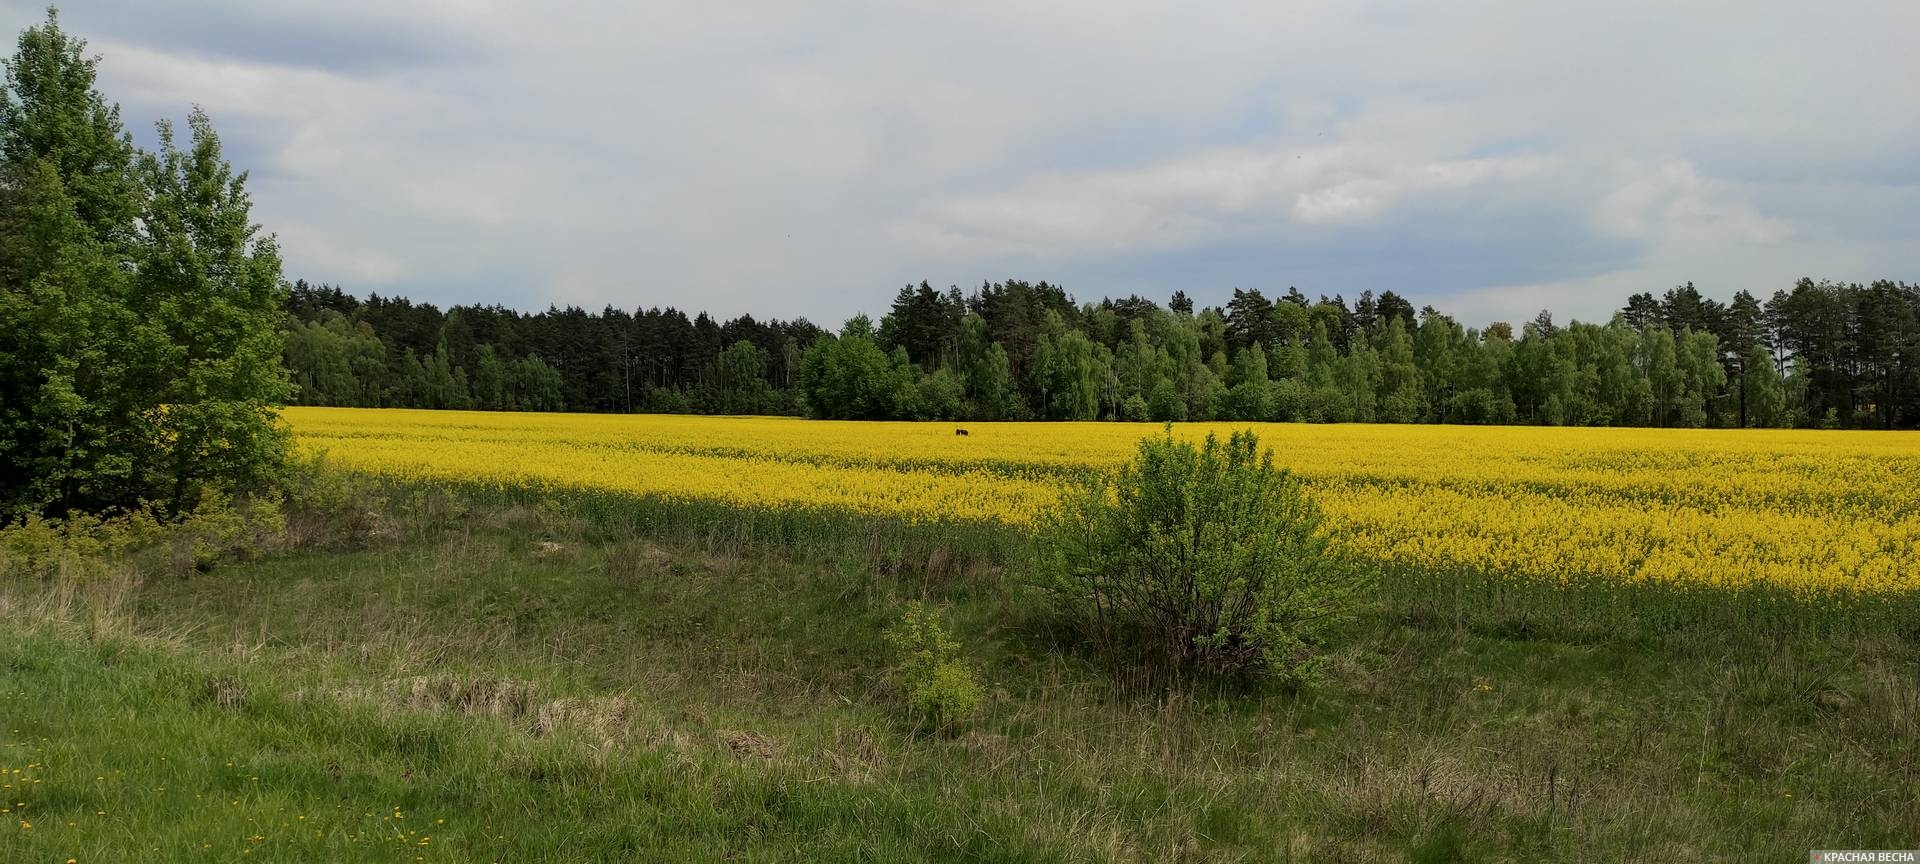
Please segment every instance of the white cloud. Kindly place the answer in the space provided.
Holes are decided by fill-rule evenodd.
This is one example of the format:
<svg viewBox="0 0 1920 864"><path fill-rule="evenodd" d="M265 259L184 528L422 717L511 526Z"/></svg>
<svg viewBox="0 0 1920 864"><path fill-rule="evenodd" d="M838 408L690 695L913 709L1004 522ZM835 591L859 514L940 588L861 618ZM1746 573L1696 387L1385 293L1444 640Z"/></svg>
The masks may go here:
<svg viewBox="0 0 1920 864"><path fill-rule="evenodd" d="M1909 236L1920 206L1914 174L1920 113L1904 110L1920 61L1902 42L1920 27L1920 3L1860 0L1841 13L1789 0L1544 4L1523 0L1422 4L1345 1L1079 4L883 2L614 4L295 2L245 5L99 0L66 4L62 19L103 54L103 84L134 127L202 103L255 172L256 215L283 240L290 274L437 300L663 304L832 320L880 306L901 281L1062 278L1089 295L1153 282L1216 300L1235 284L1379 281L1420 301L1469 310L1560 304L1588 318L1619 301L1613 294L1695 279L1711 292L1831 268L1913 278L1920 250L1882 235ZM0 24L24 26L40 16L40 0L0 0ZM1116 266L1146 268L1123 287L1110 278Z"/></svg>
<svg viewBox="0 0 1920 864"><path fill-rule="evenodd" d="M1736 193L1731 184L1704 181L1693 164L1675 159L1652 164L1628 163L1613 173L1612 188L1600 201L1596 215L1597 227L1618 235L1665 246L1714 247L1739 245L1774 246L1791 238L1792 228L1785 220L1763 216L1749 204L1729 198Z"/></svg>
<svg viewBox="0 0 1920 864"><path fill-rule="evenodd" d="M1146 248L1173 248L1232 240L1248 234L1284 229L1287 224L1359 226L1412 199L1489 183L1517 181L1539 173L1545 162L1534 156L1420 161L1372 143L1358 143L1293 150L1287 148L1222 150L1137 169L1039 176L988 195L936 202L901 228L901 236L921 241L930 252L958 258L1013 253L1042 258Z"/></svg>

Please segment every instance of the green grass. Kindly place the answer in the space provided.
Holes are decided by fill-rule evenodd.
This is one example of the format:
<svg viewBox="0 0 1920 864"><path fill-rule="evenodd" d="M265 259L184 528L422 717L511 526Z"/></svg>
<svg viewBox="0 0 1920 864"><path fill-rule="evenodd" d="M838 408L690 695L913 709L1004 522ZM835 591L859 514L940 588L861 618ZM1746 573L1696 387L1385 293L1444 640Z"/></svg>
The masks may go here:
<svg viewBox="0 0 1920 864"><path fill-rule="evenodd" d="M468 510L412 505L417 525L357 551L302 550L195 574L76 586L0 577L0 764L8 773L0 861L901 861L1217 861L1796 860L1812 848L1911 848L1920 837L1920 651L1900 634L1758 631L1688 620L1611 632L1546 616L1538 598L1434 600L1441 588L1388 588L1345 635L1326 682L1297 693L1242 690L1153 699L1119 687L1048 630L1012 572L995 556L873 544L815 545L765 534L744 545L718 514L705 533L688 525L561 518L499 503ZM916 729L888 680L883 630L916 598L941 608L991 688L987 708L972 724L941 734Z"/></svg>

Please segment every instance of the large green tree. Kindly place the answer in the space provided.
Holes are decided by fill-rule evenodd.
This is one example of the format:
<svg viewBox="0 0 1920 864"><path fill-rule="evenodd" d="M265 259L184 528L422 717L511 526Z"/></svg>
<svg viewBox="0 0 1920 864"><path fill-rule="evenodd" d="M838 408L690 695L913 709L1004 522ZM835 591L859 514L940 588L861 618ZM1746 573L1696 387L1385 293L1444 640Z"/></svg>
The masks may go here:
<svg viewBox="0 0 1920 864"><path fill-rule="evenodd" d="M149 503L174 512L193 505L207 487L248 492L273 477L283 463L287 443L273 413L291 386L281 360L283 286L277 249L252 223L244 175L230 169L207 117L194 111L190 144L182 150L162 123L159 153L138 153L119 123L119 112L96 88L96 63L50 10L44 23L22 32L0 95L0 457L0 516L123 508Z"/></svg>
<svg viewBox="0 0 1920 864"><path fill-rule="evenodd" d="M183 150L168 123L158 124L160 151L139 158L140 175L149 195L142 221L147 237L137 246L135 310L154 332L152 366L141 367L160 406L155 421L158 442L165 457L165 474L152 481L172 486L167 498L177 507L190 503L198 487L207 483L252 488L270 479L286 451L286 434L277 421L277 407L290 395L290 384L281 360L283 339L279 324L285 292L277 243L252 222L246 172L236 172L223 157L220 141L207 116L196 108L189 117L190 140Z"/></svg>

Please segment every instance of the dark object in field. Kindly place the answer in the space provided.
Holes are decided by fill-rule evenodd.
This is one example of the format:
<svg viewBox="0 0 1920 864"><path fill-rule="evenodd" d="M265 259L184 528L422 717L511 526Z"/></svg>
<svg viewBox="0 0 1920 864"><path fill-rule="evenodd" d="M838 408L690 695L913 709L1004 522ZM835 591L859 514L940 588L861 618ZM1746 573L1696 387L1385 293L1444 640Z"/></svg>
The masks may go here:
<svg viewBox="0 0 1920 864"><path fill-rule="evenodd" d="M970 432L966 429L962 428L955 428L955 436L968 436Z"/></svg>

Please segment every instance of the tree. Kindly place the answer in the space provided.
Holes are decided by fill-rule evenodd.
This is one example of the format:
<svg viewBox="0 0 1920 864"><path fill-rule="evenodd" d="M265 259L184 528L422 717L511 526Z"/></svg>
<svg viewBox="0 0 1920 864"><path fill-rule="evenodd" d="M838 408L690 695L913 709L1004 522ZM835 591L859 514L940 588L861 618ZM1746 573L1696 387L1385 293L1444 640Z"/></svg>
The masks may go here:
<svg viewBox="0 0 1920 864"><path fill-rule="evenodd" d="M1687 397L1679 366L1678 349L1672 331L1662 327L1650 327L1642 331L1639 360L1641 370L1649 384L1651 399L1651 422L1657 426L1673 426L1684 416Z"/></svg>
<svg viewBox="0 0 1920 864"><path fill-rule="evenodd" d="M1411 303L1392 291L1388 290L1382 292L1375 301L1375 309L1376 323L1370 332L1381 332L1392 321L1399 320L1403 327L1410 328L1416 326L1415 311Z"/></svg>
<svg viewBox="0 0 1920 864"><path fill-rule="evenodd" d="M1235 288L1225 311L1225 329L1227 346L1237 352L1254 345L1267 345L1275 341L1276 334L1273 317L1274 304L1258 290L1244 290Z"/></svg>
<svg viewBox="0 0 1920 864"><path fill-rule="evenodd" d="M965 305L957 289L944 295L934 290L924 279L918 286L903 287L894 300L891 312L882 320L877 336L878 343L885 351L897 347L905 348L910 358L925 371L931 371L946 364L955 350Z"/></svg>
<svg viewBox="0 0 1920 864"><path fill-rule="evenodd" d="M1626 306L1618 313L1621 320L1635 331L1640 331L1653 326L1665 326L1665 317L1660 301L1649 292L1642 292L1629 297Z"/></svg>
<svg viewBox="0 0 1920 864"><path fill-rule="evenodd" d="M1691 330L1696 332L1721 333L1725 322L1726 308L1718 302L1704 296L1690 281L1666 292L1660 303L1661 319L1667 328L1674 331Z"/></svg>
<svg viewBox="0 0 1920 864"><path fill-rule="evenodd" d="M138 500L140 459L151 452L151 439L142 433L143 415L150 404L128 377L138 356L131 350L139 323L127 307L131 281L117 256L80 220L51 160L37 159L25 165L10 164L0 196L0 241L4 242L8 275L0 299L0 497L0 521L33 513L105 508Z"/></svg>
<svg viewBox="0 0 1920 864"><path fill-rule="evenodd" d="M1678 342L1677 362L1681 383L1681 392L1677 406L1678 418L1675 425L1695 427L1720 425L1721 403L1727 377L1719 361L1718 339L1712 332L1684 330Z"/></svg>
<svg viewBox="0 0 1920 864"><path fill-rule="evenodd" d="M1791 291L1774 295L1766 310L1776 320L1776 331L1786 359L1795 362L1804 390L1803 413L1813 419L1833 415L1840 425L1852 425L1857 422L1858 393L1854 385L1859 375L1859 331L1852 286L1802 278Z"/></svg>
<svg viewBox="0 0 1920 864"><path fill-rule="evenodd" d="M1343 422L1376 423L1379 386L1381 371L1378 353L1368 346L1359 345L1339 363L1337 381L1345 402L1351 405L1351 412L1339 418Z"/></svg>
<svg viewBox="0 0 1920 864"><path fill-rule="evenodd" d="M111 248L134 242L142 192L132 170L135 152L131 137L123 130L118 106L107 101L95 87L97 59L84 56L86 43L65 33L59 26L57 11L50 7L44 24L21 32L15 55L6 62L6 88L0 99L0 156L9 167L20 169L42 160L54 171L76 218L96 240Z"/></svg>
<svg viewBox="0 0 1920 864"><path fill-rule="evenodd" d="M1188 415L1187 404L1180 396L1172 380L1162 379L1156 383L1147 400L1147 409L1148 419L1157 422L1175 422L1187 420Z"/></svg>
<svg viewBox="0 0 1920 864"><path fill-rule="evenodd" d="M1772 428L1785 425L1789 418L1786 409L1786 393L1783 381L1774 366L1769 352L1762 346L1756 344L1749 347L1747 355L1743 358L1741 383L1742 425L1764 428Z"/></svg>
<svg viewBox="0 0 1920 864"><path fill-rule="evenodd" d="M838 338L822 338L808 350L802 363L801 384L807 403L815 416L827 419L891 419L897 417L898 394L893 386L895 379L892 362L873 340L870 322L864 315L847 321Z"/></svg>
<svg viewBox="0 0 1920 864"><path fill-rule="evenodd" d="M1381 338L1382 344L1379 359L1379 418L1385 422L1410 423L1420 419L1425 406L1421 388L1420 374L1415 362L1413 346L1405 321L1399 317L1391 317Z"/></svg>
<svg viewBox="0 0 1920 864"><path fill-rule="evenodd" d="M1273 409L1265 352L1257 342L1236 354L1233 371L1233 385L1226 396L1227 408L1223 413L1230 419L1249 421L1263 421L1269 419Z"/></svg>
<svg viewBox="0 0 1920 864"><path fill-rule="evenodd" d="M158 124L160 152L141 156L138 167L150 202L141 219L147 235L137 259L135 314L165 337L156 367L148 369L159 406L154 430L166 455L166 476L154 480L171 482L168 499L175 511L192 505L200 487L211 481L244 489L265 483L281 463L288 445L274 407L285 402L291 388L282 362L281 310L285 292L277 243L252 222L245 172L235 173L222 154L220 141L206 115L197 109L189 116L190 147L179 150L169 123Z"/></svg>
<svg viewBox="0 0 1920 864"><path fill-rule="evenodd" d="M915 384L913 420L954 420L963 419L967 412L966 389L960 378L949 369L943 368L919 377Z"/></svg>
<svg viewBox="0 0 1920 864"><path fill-rule="evenodd" d="M1071 420L1096 420L1100 415L1102 384L1111 365L1111 359L1104 347L1095 343L1078 329L1067 329L1057 338L1043 335L1037 358L1040 376L1044 376L1044 391L1047 395L1047 416L1052 419Z"/></svg>
<svg viewBox="0 0 1920 864"><path fill-rule="evenodd" d="M361 407L380 406L385 374L384 346L365 322L354 322L328 308L315 320L291 323L287 331L284 356L294 384L291 401L306 405ZM481 366L484 370L493 357L490 345L481 348ZM497 408L496 400L483 400L483 407Z"/></svg>
<svg viewBox="0 0 1920 864"><path fill-rule="evenodd" d="M1851 285L1857 367L1854 373L1855 403L1864 407L1862 422L1890 429L1911 416L1920 402L1920 305L1914 289L1881 279L1866 286Z"/></svg>
<svg viewBox="0 0 1920 864"><path fill-rule="evenodd" d="M274 410L292 391L282 360L282 284L277 248L251 221L244 173L234 174L204 113L193 112L189 149L177 148L170 125L160 124L160 152L137 155L119 122L119 112L95 89L95 61L83 57L84 43L63 33L51 9L44 24L22 32L0 104L0 299L0 429L0 472L0 516L155 505L172 514L190 509L206 488L246 493L276 478L288 448Z"/></svg>
<svg viewBox="0 0 1920 864"><path fill-rule="evenodd" d="M1737 292L1728 309L1726 320L1727 343L1721 346L1728 358L1729 371L1735 378L1734 385L1738 391L1737 406L1737 426L1744 427L1749 425L1751 407L1748 402L1747 376L1753 372L1751 363L1756 354L1754 349L1763 347L1768 339L1764 309L1752 293L1742 290ZM1763 350L1758 355L1767 357L1766 366L1773 367L1771 355ZM1777 370L1773 370L1774 378L1778 378Z"/></svg>
<svg viewBox="0 0 1920 864"><path fill-rule="evenodd" d="M766 405L771 389L764 378L768 362L766 353L749 341L739 340L723 352L716 361L714 379L720 413L746 414L759 412Z"/></svg>
<svg viewBox="0 0 1920 864"><path fill-rule="evenodd" d="M112 506L134 493L138 441L134 432L146 402L125 377L135 320L126 306L132 288L125 266L140 196L132 171L133 146L120 125L118 112L95 88L95 61L83 56L84 42L65 35L51 9L44 24L21 33L16 54L6 64L5 89L0 91L0 384L0 522L26 513Z"/></svg>
<svg viewBox="0 0 1920 864"><path fill-rule="evenodd" d="M1016 418L1017 394L1007 353L1003 346L992 341L984 318L975 313L968 313L962 320L959 342L959 358L966 395L971 405L968 415L985 420L1007 420Z"/></svg>

